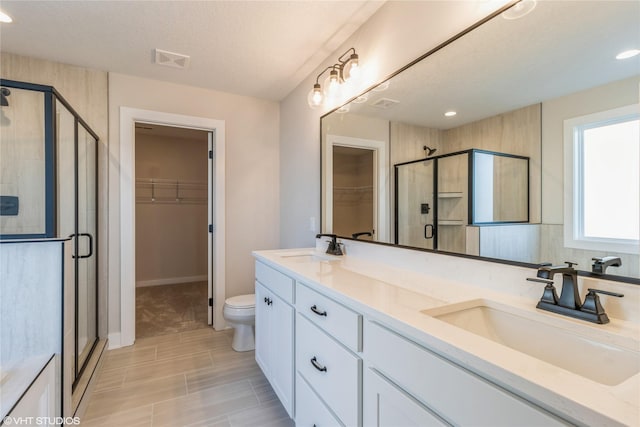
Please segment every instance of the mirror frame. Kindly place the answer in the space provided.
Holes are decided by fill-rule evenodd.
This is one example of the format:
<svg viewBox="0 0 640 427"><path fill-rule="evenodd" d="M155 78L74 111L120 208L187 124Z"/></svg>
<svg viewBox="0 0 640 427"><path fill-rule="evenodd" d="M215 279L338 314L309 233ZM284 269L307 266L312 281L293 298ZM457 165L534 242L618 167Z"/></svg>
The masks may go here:
<svg viewBox="0 0 640 427"><path fill-rule="evenodd" d="M323 211L322 207L323 195L323 170L322 153L323 149L322 138L322 120L364 94L383 84L404 71L429 57L494 18L521 1L522 0L512 0L497 10L463 30L392 73L336 107L325 113L320 118L319 134L320 148L320 224L324 224L322 217ZM341 239L357 241L361 243L380 245L385 246L457 257L520 267L536 269L540 268L538 264L492 258L438 250L420 248L385 242L361 240L346 236L337 236ZM589 271L578 270L578 275L582 277L640 285L640 278L607 274L595 274Z"/></svg>

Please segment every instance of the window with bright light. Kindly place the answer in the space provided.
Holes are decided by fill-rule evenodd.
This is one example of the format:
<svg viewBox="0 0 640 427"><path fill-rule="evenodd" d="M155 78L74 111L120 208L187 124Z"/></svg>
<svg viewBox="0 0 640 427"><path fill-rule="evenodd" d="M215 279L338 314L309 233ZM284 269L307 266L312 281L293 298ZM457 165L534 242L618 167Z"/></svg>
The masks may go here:
<svg viewBox="0 0 640 427"><path fill-rule="evenodd" d="M565 157L565 179L571 180L565 188L565 196L570 203L565 202L565 245L576 248L633 253L637 253L640 234L640 118L637 105L577 118L565 121Z"/></svg>

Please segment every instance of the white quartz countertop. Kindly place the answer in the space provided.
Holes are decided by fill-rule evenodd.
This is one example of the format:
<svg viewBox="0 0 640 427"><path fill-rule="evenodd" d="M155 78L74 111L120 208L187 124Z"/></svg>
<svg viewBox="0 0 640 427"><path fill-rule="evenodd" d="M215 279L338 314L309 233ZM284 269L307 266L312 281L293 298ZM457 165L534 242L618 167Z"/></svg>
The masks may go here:
<svg viewBox="0 0 640 427"><path fill-rule="evenodd" d="M480 299L515 308L520 312L540 316L534 302L529 298L394 267L360 257L334 257L308 249L257 251L252 254L260 261L283 271L295 279L320 291L372 319L382 322L435 352L546 409L576 423L592 426L619 425L640 426L640 372L617 385L605 385L444 322L422 312L451 304ZM593 337L599 341L640 354L640 327L637 323L615 319L605 325L597 325L543 311L545 323L583 337Z"/></svg>

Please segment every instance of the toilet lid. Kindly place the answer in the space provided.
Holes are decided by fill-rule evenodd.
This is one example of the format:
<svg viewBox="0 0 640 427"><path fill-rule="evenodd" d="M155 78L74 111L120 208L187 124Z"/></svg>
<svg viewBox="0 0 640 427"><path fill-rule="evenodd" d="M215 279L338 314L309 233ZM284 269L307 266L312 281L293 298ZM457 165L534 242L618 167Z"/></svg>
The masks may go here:
<svg viewBox="0 0 640 427"><path fill-rule="evenodd" d="M236 308L250 308L255 307L255 294L248 294L246 295L240 295L229 298L224 302L229 306Z"/></svg>

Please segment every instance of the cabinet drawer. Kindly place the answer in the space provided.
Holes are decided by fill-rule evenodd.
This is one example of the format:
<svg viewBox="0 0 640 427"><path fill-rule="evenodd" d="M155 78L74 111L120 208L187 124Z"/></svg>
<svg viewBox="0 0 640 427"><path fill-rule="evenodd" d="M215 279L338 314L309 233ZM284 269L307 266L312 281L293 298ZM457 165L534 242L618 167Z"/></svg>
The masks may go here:
<svg viewBox="0 0 640 427"><path fill-rule="evenodd" d="M296 380L296 425L303 427L333 427L338 426L341 424L311 388L305 379L301 375L297 375Z"/></svg>
<svg viewBox="0 0 640 427"><path fill-rule="evenodd" d="M379 371L426 406L440 417L449 423L457 425L480 425L503 426L534 425L554 426L566 424L552 415L472 373L450 362L418 345L374 322L366 322L364 329L364 350L366 359Z"/></svg>
<svg viewBox="0 0 640 427"><path fill-rule="evenodd" d="M293 293L294 283L293 279L278 271L260 262L256 262L255 267L256 280L258 281L273 292L282 298L288 303L293 304Z"/></svg>
<svg viewBox="0 0 640 427"><path fill-rule="evenodd" d="M296 314L296 367L298 371L315 391L346 426L361 426L361 383L362 361L313 324L302 315Z"/></svg>
<svg viewBox="0 0 640 427"><path fill-rule="evenodd" d="M298 282L296 293L296 308L299 313L303 313L306 317L340 342L354 351L361 351L361 316L355 312Z"/></svg>

